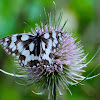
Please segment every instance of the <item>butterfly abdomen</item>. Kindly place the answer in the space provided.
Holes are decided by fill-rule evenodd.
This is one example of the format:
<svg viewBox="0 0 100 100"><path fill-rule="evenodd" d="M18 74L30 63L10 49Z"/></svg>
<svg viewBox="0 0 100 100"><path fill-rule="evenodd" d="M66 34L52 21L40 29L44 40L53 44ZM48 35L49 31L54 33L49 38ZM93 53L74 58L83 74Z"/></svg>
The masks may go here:
<svg viewBox="0 0 100 100"><path fill-rule="evenodd" d="M35 48L35 53L38 57L40 54L40 49L41 39L41 35L37 33L36 38L35 44L36 50Z"/></svg>

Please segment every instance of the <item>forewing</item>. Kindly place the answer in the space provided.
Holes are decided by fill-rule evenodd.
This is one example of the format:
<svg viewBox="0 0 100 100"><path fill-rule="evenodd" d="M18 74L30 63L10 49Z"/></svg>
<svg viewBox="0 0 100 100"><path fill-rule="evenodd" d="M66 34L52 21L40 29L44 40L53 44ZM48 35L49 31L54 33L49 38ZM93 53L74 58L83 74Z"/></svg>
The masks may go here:
<svg viewBox="0 0 100 100"><path fill-rule="evenodd" d="M38 54L36 53L35 42L35 36L32 35L27 33L28 34L24 34L25 33L21 34L16 34L5 37L1 39L0 38L0 43L5 50L8 54L14 56L18 56L19 58L19 60L18 61L21 66L26 66L33 67L33 64L34 66L36 62L38 58L39 57L35 54Z"/></svg>

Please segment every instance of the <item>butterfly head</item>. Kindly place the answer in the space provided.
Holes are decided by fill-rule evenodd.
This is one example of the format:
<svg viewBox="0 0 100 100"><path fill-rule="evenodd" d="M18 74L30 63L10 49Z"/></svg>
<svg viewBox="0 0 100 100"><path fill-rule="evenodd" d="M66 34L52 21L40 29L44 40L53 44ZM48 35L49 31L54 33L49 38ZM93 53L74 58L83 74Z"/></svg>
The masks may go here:
<svg viewBox="0 0 100 100"><path fill-rule="evenodd" d="M40 34L38 30L37 35L38 37Z"/></svg>

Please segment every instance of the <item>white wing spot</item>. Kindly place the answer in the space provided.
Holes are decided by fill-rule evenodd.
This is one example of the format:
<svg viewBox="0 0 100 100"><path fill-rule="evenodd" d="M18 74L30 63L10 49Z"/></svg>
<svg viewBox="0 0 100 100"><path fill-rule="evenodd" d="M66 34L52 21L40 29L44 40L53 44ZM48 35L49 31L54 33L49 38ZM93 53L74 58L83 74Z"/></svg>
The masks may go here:
<svg viewBox="0 0 100 100"><path fill-rule="evenodd" d="M50 50L51 52L52 46L52 40L50 38L48 42L48 47Z"/></svg>
<svg viewBox="0 0 100 100"><path fill-rule="evenodd" d="M16 34L12 36L12 42L16 42L17 40L17 36L16 38L17 34Z"/></svg>
<svg viewBox="0 0 100 100"><path fill-rule="evenodd" d="M38 56L34 56L34 60L38 60Z"/></svg>
<svg viewBox="0 0 100 100"><path fill-rule="evenodd" d="M1 46L3 43L4 42L1 42Z"/></svg>
<svg viewBox="0 0 100 100"><path fill-rule="evenodd" d="M32 51L34 50L34 43L30 43L29 47L31 52Z"/></svg>
<svg viewBox="0 0 100 100"><path fill-rule="evenodd" d="M9 39L7 38L5 38L6 43Z"/></svg>
<svg viewBox="0 0 100 100"><path fill-rule="evenodd" d="M62 38L60 36L59 40L62 41Z"/></svg>
<svg viewBox="0 0 100 100"><path fill-rule="evenodd" d="M25 60L25 61L26 66L28 62L31 61L31 55L27 56Z"/></svg>
<svg viewBox="0 0 100 100"><path fill-rule="evenodd" d="M58 36L61 37L61 33L59 33Z"/></svg>
<svg viewBox="0 0 100 100"><path fill-rule="evenodd" d="M13 43L12 41L9 47L9 48L13 48L15 45L14 41Z"/></svg>
<svg viewBox="0 0 100 100"><path fill-rule="evenodd" d="M12 49L12 51L15 51L16 50L16 46L15 45Z"/></svg>
<svg viewBox="0 0 100 100"><path fill-rule="evenodd" d="M58 42L57 37L56 39L56 35L57 35L55 31L53 33L54 42L53 40L53 46L56 47L56 45Z"/></svg>
<svg viewBox="0 0 100 100"><path fill-rule="evenodd" d="M6 47L3 48L6 49Z"/></svg>
<svg viewBox="0 0 100 100"><path fill-rule="evenodd" d="M12 52L7 53L10 55L11 53Z"/></svg>
<svg viewBox="0 0 100 100"><path fill-rule="evenodd" d="M31 57L31 55L28 55L30 56L26 57L28 62L32 60Z"/></svg>
<svg viewBox="0 0 100 100"><path fill-rule="evenodd" d="M7 42L6 42L2 45L5 46L7 45Z"/></svg>
<svg viewBox="0 0 100 100"><path fill-rule="evenodd" d="M19 63L21 63L21 60L19 60Z"/></svg>
<svg viewBox="0 0 100 100"><path fill-rule="evenodd" d="M46 68L46 65L43 66Z"/></svg>
<svg viewBox="0 0 100 100"><path fill-rule="evenodd" d="M37 63L37 66L39 66L39 63Z"/></svg>
<svg viewBox="0 0 100 100"><path fill-rule="evenodd" d="M57 45L58 41L55 37L54 42L55 43L56 43Z"/></svg>
<svg viewBox="0 0 100 100"><path fill-rule="evenodd" d="M42 42L42 47L44 51L45 49L45 44L46 43Z"/></svg>
<svg viewBox="0 0 100 100"><path fill-rule="evenodd" d="M52 62L52 61L48 54L44 54L42 57L42 59L44 59L45 61L45 59L49 61L50 65Z"/></svg>
<svg viewBox="0 0 100 100"><path fill-rule="evenodd" d="M23 65L25 61L23 59L22 61Z"/></svg>
<svg viewBox="0 0 100 100"><path fill-rule="evenodd" d="M42 59L47 59L48 57L45 53L42 57Z"/></svg>
<svg viewBox="0 0 100 100"><path fill-rule="evenodd" d="M33 56L35 55L31 54L31 60L38 60L40 58L37 56Z"/></svg>
<svg viewBox="0 0 100 100"><path fill-rule="evenodd" d="M56 49L54 49L54 52L56 52Z"/></svg>
<svg viewBox="0 0 100 100"><path fill-rule="evenodd" d="M53 41L53 46L56 47L56 43L54 42Z"/></svg>
<svg viewBox="0 0 100 100"><path fill-rule="evenodd" d="M36 68L36 66L33 66L33 68Z"/></svg>
<svg viewBox="0 0 100 100"><path fill-rule="evenodd" d="M45 39L48 39L50 37L49 33L45 33L44 36Z"/></svg>
<svg viewBox="0 0 100 100"><path fill-rule="evenodd" d="M29 38L29 36L27 35L22 35L21 40L24 41L28 40Z"/></svg>
<svg viewBox="0 0 100 100"><path fill-rule="evenodd" d="M14 54L13 52L12 56L16 56L15 52Z"/></svg>
<svg viewBox="0 0 100 100"><path fill-rule="evenodd" d="M27 65L27 61L26 59L24 65Z"/></svg>
<svg viewBox="0 0 100 100"><path fill-rule="evenodd" d="M35 55L31 54L31 59L34 60L34 56Z"/></svg>
<svg viewBox="0 0 100 100"><path fill-rule="evenodd" d="M5 49L6 52L8 52L8 49Z"/></svg>
<svg viewBox="0 0 100 100"><path fill-rule="evenodd" d="M55 40L56 37L56 32L54 30L52 35Z"/></svg>
<svg viewBox="0 0 100 100"><path fill-rule="evenodd" d="M47 68L51 67L47 65Z"/></svg>
<svg viewBox="0 0 100 100"><path fill-rule="evenodd" d="M22 56L23 55L27 57L31 55L28 54L30 54L29 50L25 50L25 48L22 52Z"/></svg>
<svg viewBox="0 0 100 100"><path fill-rule="evenodd" d="M20 42L17 44L17 48L20 53L23 49L23 46L22 42Z"/></svg>

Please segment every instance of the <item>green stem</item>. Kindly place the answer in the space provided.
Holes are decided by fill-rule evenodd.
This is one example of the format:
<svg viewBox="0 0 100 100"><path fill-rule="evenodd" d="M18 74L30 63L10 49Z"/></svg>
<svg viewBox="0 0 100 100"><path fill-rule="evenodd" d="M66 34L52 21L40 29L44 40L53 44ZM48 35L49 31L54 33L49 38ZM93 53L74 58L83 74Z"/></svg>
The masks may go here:
<svg viewBox="0 0 100 100"><path fill-rule="evenodd" d="M56 100L56 84L54 80L54 100Z"/></svg>

